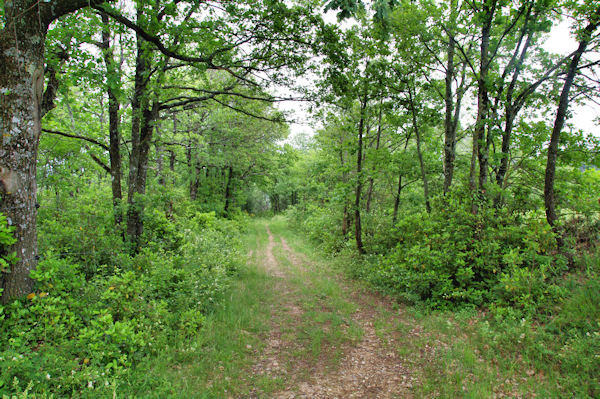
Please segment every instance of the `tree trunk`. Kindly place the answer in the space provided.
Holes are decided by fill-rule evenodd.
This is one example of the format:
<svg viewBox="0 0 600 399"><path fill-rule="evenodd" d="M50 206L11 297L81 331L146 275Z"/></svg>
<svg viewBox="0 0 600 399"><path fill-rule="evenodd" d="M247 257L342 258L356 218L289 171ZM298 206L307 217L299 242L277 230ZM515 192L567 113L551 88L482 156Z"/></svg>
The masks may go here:
<svg viewBox="0 0 600 399"><path fill-rule="evenodd" d="M14 235L17 241L8 251L15 252L19 259L11 268L11 272L0 275L0 286L3 290L1 302L6 303L11 299L31 292L34 283L28 275L37 265L38 256L37 237L37 195L36 168L39 139L41 127L44 75L44 54L47 29L51 22L62 16L89 5L95 5L103 2L96 0L51 0L44 2L29 0L14 0L3 2L4 27L0 32L0 141L0 193L2 197L0 210L16 229Z"/></svg>
<svg viewBox="0 0 600 399"><path fill-rule="evenodd" d="M547 220L550 225L557 234L558 246L562 247L562 239L557 229L556 223L557 219L554 188L556 164L561 131L565 121L569 103L569 93L575 77L580 60L588 45L594 32L598 27L600 23L600 7L595 12L584 30L580 40L578 48L572 58L561 94L548 150L546 170L545 175L544 198Z"/></svg>
<svg viewBox="0 0 600 399"><path fill-rule="evenodd" d="M190 140L186 149L186 159L190 178L189 185L189 190L190 200L194 202L197 198L197 196L199 181L197 174L196 163L193 159L192 146L191 140Z"/></svg>
<svg viewBox="0 0 600 399"><path fill-rule="evenodd" d="M480 68L478 82L478 94L477 117L475 129L475 134L478 145L477 150L479 166L479 190L483 194L487 180L488 169L489 137L485 136L491 134L487 131L488 121L489 103L487 83L490 60L489 49L490 43L491 27L496 7L496 2L492 0L492 4L488 6L483 6L487 15L482 28L482 34L480 50Z"/></svg>
<svg viewBox="0 0 600 399"><path fill-rule="evenodd" d="M123 218L121 207L122 199L121 176L120 133L120 124L119 111L120 105L112 83L116 80L118 85L120 85L120 77L116 68L110 43L109 18L106 14L102 13L101 16L103 25L102 30L102 39L101 48L103 52L104 61L107 72L107 80L106 89L109 101L108 109L109 117L109 145L110 167L112 198L114 211L115 223L118 227L121 225Z"/></svg>
<svg viewBox="0 0 600 399"><path fill-rule="evenodd" d="M427 212L431 214L431 207L430 203L429 196L428 182L423 159L421 148L421 134L417 119L417 117L412 89L409 87L409 98L411 110L412 120L414 132L415 132L417 148L417 153L420 165L421 179L422 177L424 192L424 199Z"/></svg>
<svg viewBox="0 0 600 399"><path fill-rule="evenodd" d="M231 205L233 201L233 187L232 189L233 183L233 167L229 166L228 170L228 174L226 184L224 198L225 196L224 214L228 214Z"/></svg>
<svg viewBox="0 0 600 399"><path fill-rule="evenodd" d="M445 82L445 114L444 129L445 133L444 152L444 165L443 169L444 175L444 180L443 191L445 195L450 189L453 180L454 164L456 153L456 134L458 115L460 108L460 95L457 100L456 109L455 108L453 96L453 84L455 77L455 64L454 60L456 48L453 28L448 28L448 43ZM457 17L457 6L456 1L451 1L450 4L451 9L450 14L450 24L455 25ZM454 118L456 112L456 121Z"/></svg>
<svg viewBox="0 0 600 399"><path fill-rule="evenodd" d="M508 169L509 158L509 154L511 139L512 132L516 115L517 114L512 112L512 107L507 105L506 110L505 123L505 127L503 131L502 140L502 144L501 148L502 156L496 177L496 182L499 187L502 188L504 184L504 180Z"/></svg>
<svg viewBox="0 0 600 399"><path fill-rule="evenodd" d="M396 196L395 197L393 213L392 223L394 226L397 220L397 219L399 207L400 197L403 186L402 185L402 175L403 174L399 173L398 183Z"/></svg>
<svg viewBox="0 0 600 399"><path fill-rule="evenodd" d="M374 185L374 179L373 175L376 171L376 161L373 164L371 177L370 175L369 180L369 185L367 193L366 212L370 214L371 207L371 203ZM377 155L380 146L380 142L382 126L382 101L380 101L379 107L378 124L376 140L376 145L375 150Z"/></svg>
<svg viewBox="0 0 600 399"><path fill-rule="evenodd" d="M141 36L137 35L137 48L134 93L132 100L132 121L131 125L132 143L130 158L128 186L127 234L134 253L139 249L140 241L143 230L143 204L139 197L145 193L145 187L148 163L148 154L153 127L154 119L158 111L158 102L154 103L151 110L148 87L150 70L149 48ZM138 21L142 17L141 6L138 10Z"/></svg>
<svg viewBox="0 0 600 399"><path fill-rule="evenodd" d="M514 67L513 75L506 93L505 118L505 126L502 134L501 157L500 165L496 177L496 183L501 189L504 185L504 180L508 170L509 158L509 154L512 132L514 126L514 122L519 111L524 101L519 104L514 102L514 92L517 86L518 80L532 40L533 33L528 33L525 43L518 59L517 58L518 45L509 65ZM529 19L529 14L525 21L525 25ZM525 36L525 30L522 35Z"/></svg>
<svg viewBox="0 0 600 399"><path fill-rule="evenodd" d="M491 28L497 4L496 0L490 1L482 1L482 9L485 14L483 24L481 29L480 62L479 75L477 81L478 86L477 107L477 114L475 127L473 135L473 143L470 176L469 182L472 191L476 191L476 165L479 161L479 193L482 194L487 180L488 158L488 140L486 140L486 131L489 106L489 102L487 84L490 59L489 48L490 44ZM476 206L474 205L474 212L476 212Z"/></svg>
<svg viewBox="0 0 600 399"><path fill-rule="evenodd" d="M349 218L348 205L344 204L343 210L342 221L342 236L345 238L347 236L349 229Z"/></svg>
<svg viewBox="0 0 600 399"><path fill-rule="evenodd" d="M19 259L17 263L11 266L10 272L1 275L0 288L4 289L2 296L3 303L14 297L25 295L32 292L34 283L28 275L37 265L38 250L37 246L36 169L38 147L41 128L41 106L44 78L44 45L46 32L45 25L42 29L39 23L33 23L37 15L35 11L28 11L23 1L15 1L11 13L5 14L7 29L0 32L0 139L2 143L0 150L0 190L2 197L0 212L6 215L9 224L16 228L14 235L17 241L8 251L15 252ZM10 18L11 14L25 15L14 19Z"/></svg>
<svg viewBox="0 0 600 399"><path fill-rule="evenodd" d="M162 144L161 137L162 136L159 124L157 123L155 126L155 133L157 139L155 143L155 148L157 156L157 170L158 184L164 187L166 183L164 173L164 149Z"/></svg>
<svg viewBox="0 0 600 399"><path fill-rule="evenodd" d="M356 182L354 211L355 215L355 237L358 253L362 255L365 254L364 245L362 239L361 212L360 214L360 203L362 188L362 165L363 157L362 159L363 136L365 113L367 98L366 92L361 103L359 124L358 131L357 156L357 180Z"/></svg>

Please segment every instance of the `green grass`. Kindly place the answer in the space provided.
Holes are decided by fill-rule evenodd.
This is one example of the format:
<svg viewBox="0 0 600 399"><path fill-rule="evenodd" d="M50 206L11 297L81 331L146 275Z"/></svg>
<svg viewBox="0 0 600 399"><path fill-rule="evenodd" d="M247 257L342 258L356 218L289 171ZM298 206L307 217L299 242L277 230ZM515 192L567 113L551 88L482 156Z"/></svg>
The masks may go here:
<svg viewBox="0 0 600 399"><path fill-rule="evenodd" d="M175 339L171 344L155 356L137 367L136 372L129 382L117 389L118 397L170 398L224 398L244 396L255 387L260 387L270 392L282 383L252 376L248 371L262 347L262 339L269 330L270 307L265 305L275 301L271 278L252 265L258 260L258 250L265 245L269 238L260 223L253 223L249 227L244 239L248 253L252 253L248 265L242 267L233 285L213 312L208 315L204 324L196 337Z"/></svg>
<svg viewBox="0 0 600 399"><path fill-rule="evenodd" d="M131 393L135 397L160 398L226 398L247 393L252 384L252 377L246 374L246 370L253 362L255 350L259 351L261 347L260 336L265 334L268 326L269 313L264 304L272 301L272 292L268 289L270 278L250 267L243 267L238 278L221 305L212 314L208 315L206 322L194 340L182 340L165 349L154 359L138 368Z"/></svg>
<svg viewBox="0 0 600 399"><path fill-rule="evenodd" d="M582 398L600 397L600 261L600 251L582 256L579 268L561 283L567 293L563 301L556 308L544 310L549 317L542 320L526 320L494 319L491 314L476 310L430 311L419 305L400 305L387 309L378 309L378 318L373 322L377 335L386 347L393 348L417 379L412 391L415 397L466 398L484 398L497 396L516 397L561 398L567 397ZM279 220L272 225L293 246L311 255L311 244L285 229L283 220ZM350 275L361 276L356 270L360 270L361 264L356 258L345 254L330 262ZM356 287L365 287L366 283L357 280Z"/></svg>

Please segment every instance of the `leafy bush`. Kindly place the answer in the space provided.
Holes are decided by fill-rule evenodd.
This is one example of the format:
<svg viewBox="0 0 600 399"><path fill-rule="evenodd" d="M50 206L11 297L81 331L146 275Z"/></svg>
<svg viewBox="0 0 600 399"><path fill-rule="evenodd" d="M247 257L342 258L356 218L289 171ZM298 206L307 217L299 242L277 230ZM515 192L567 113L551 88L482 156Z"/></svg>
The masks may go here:
<svg viewBox="0 0 600 399"><path fill-rule="evenodd" d="M244 222L242 217L235 221L219 219L213 214L194 213L190 219L180 216L170 220L163 211L147 210L146 238L152 240L134 257L120 253L125 248L119 234L111 230L112 217L102 217L99 211L84 207L76 212L66 212L55 219L48 213L41 218L41 248L71 245L70 250L45 251L37 269L30 274L36 282L35 291L26 298L15 300L6 305L3 322L0 326L0 368L0 395L55 395L59 397L113 397L116 388L115 381L124 382L140 361L170 344L175 339L185 339L198 333L204 322L206 313L212 310L228 287L239 266L241 241L239 231Z"/></svg>
<svg viewBox="0 0 600 399"><path fill-rule="evenodd" d="M546 296L554 298L560 293L549 284L549 278L564 265L553 256L554 242L552 231L538 215L518 216L490 207L480 207L476 214L459 203L446 200L438 203L431 214L423 212L405 216L398 223L394 233L398 243L392 251L373 266L367 278L374 284L410 301L423 301L430 307L442 308L460 305L471 305L480 306L495 301L500 305L518 308L520 313L531 313Z"/></svg>
<svg viewBox="0 0 600 399"><path fill-rule="evenodd" d="M333 253L339 252L344 246L347 238L343 236L341 231L342 219L341 221L342 210L333 209L329 207L320 207L310 203L305 210L297 207L292 206L286 211L286 215L292 227L307 234L310 239L319 244L326 252Z"/></svg>

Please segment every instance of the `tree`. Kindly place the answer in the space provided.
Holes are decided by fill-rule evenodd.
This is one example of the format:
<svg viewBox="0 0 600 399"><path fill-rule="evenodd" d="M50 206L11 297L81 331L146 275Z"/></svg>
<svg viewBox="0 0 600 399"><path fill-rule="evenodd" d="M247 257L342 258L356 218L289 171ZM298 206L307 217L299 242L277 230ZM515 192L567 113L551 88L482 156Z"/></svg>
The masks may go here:
<svg viewBox="0 0 600 399"><path fill-rule="evenodd" d="M234 79L252 85L259 85L247 76L251 73L266 74L273 79L279 79L282 75L276 72L285 68L301 71L305 59L303 52L312 47L307 36L320 19L314 16L312 6L289 6L260 1L252 1L250 6L230 3L223 12L204 13L198 7L221 7L211 2L181 2L162 6L156 2L155 17L150 25L137 24L125 14L105 6L101 0L83 1L52 0L40 3L32 1L19 0L3 3L3 21L0 50L0 114L2 122L1 175L3 200L0 209L15 227L17 242L14 247L20 259L9 274L2 274L3 300L29 292L33 286L28 273L35 268L37 261L36 218L36 162L43 110L44 60L45 40L50 24L58 18L85 7L91 6L132 30L140 37L140 60L144 64L146 55L153 51L192 67L205 70L224 70ZM144 94L141 98L140 152L135 152L134 174L128 191L133 194L144 192L147 150L159 106L158 98L151 102ZM137 213L137 208L130 207L132 216L128 223L128 230L135 238L141 233L141 219ZM145 80L150 74L145 63L139 71ZM181 37L198 39L180 43L179 36L184 29L187 33ZM146 2L139 2L137 9L143 9Z"/></svg>
<svg viewBox="0 0 600 399"><path fill-rule="evenodd" d="M101 1L82 1L52 0L45 2L26 0L16 0L3 3L3 26L0 34L0 111L2 146L0 150L0 180L2 187L2 201L0 211L5 214L11 225L15 227L16 242L13 247L19 259L12 267L10 273L3 273L0 285L4 290L2 294L2 301L6 302L11 298L29 293L34 285L28 274L37 266L37 229L36 170L39 139L41 132L42 104L44 93L45 40L50 24L60 17L82 8L100 3Z"/></svg>
<svg viewBox="0 0 600 399"><path fill-rule="evenodd" d="M545 175L544 194L544 202L546 210L546 217L549 224L557 234L558 245L561 247L562 243L561 233L557 230L556 222L558 218L556 212L555 194L554 190L556 163L558 155L558 148L561 134L567 114L570 99L569 95L581 58L593 39L593 35L600 25L600 9L596 1L591 4L587 4L579 10L586 18L588 22L586 26L578 31L578 47L572 57L567 70L567 74L562 89L550 140L548 147L548 151Z"/></svg>

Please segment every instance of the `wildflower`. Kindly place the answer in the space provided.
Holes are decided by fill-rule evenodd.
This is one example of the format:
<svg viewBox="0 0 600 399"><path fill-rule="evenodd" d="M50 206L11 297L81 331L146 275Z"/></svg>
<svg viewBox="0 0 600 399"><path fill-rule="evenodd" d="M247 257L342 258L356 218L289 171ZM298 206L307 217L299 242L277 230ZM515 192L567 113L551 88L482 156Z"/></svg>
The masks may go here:
<svg viewBox="0 0 600 399"><path fill-rule="evenodd" d="M88 381L87 387L91 389L93 388L93 383L92 381Z"/></svg>

